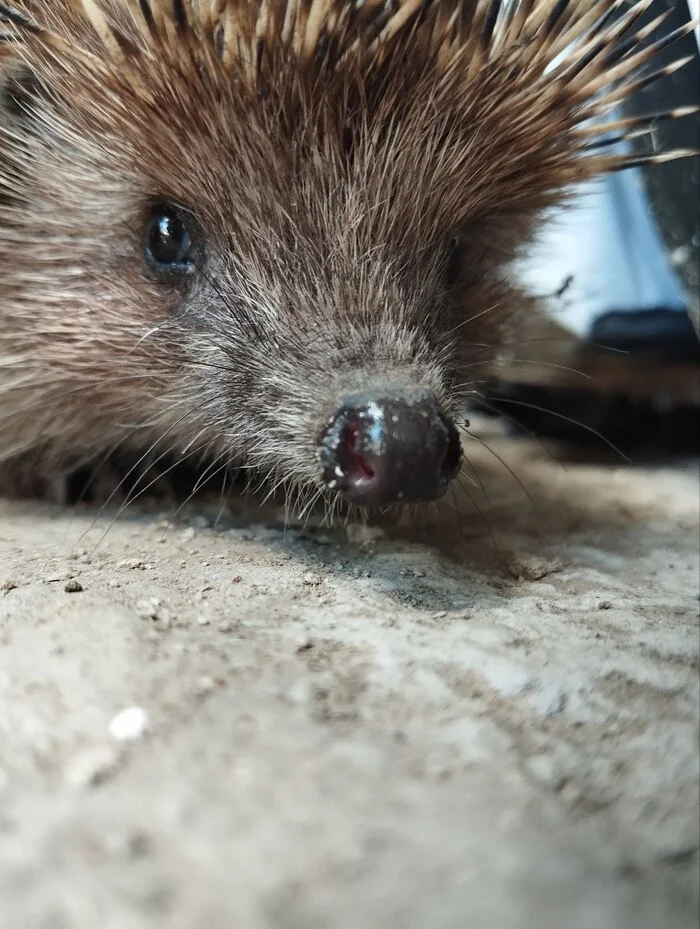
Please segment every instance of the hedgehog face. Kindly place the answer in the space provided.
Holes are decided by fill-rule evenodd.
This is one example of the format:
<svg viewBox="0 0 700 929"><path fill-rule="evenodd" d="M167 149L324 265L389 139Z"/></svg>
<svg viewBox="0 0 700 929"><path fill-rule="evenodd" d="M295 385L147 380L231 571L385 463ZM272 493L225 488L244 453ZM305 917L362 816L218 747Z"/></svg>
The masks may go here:
<svg viewBox="0 0 700 929"><path fill-rule="evenodd" d="M365 189L342 168L323 206L308 210L306 193L310 188L308 153L298 157L295 169L241 179L240 161L209 162L208 170L218 172L218 198L197 210L183 206L185 190L179 190L177 205L159 197L147 217L142 241L144 286L159 288L162 318L150 339L177 347L182 361L180 384L196 410L204 403L206 424L214 429L217 444L232 457L295 487L325 487L355 503L382 504L433 499L443 494L461 462L457 425L460 393L457 382L470 351L477 366L493 354L493 341L483 342L486 328L462 326L464 307L477 285L465 274L454 238L416 237L398 249L390 228L385 234L376 221ZM244 195L245 188L256 192L254 200Z"/></svg>
<svg viewBox="0 0 700 929"><path fill-rule="evenodd" d="M500 4L494 1L379 4L144 0L18 0L0 8L0 321L9 338L0 363L3 422L0 458L28 450L66 461L101 453L115 443L183 455L205 453L261 471L275 483L368 505L436 499L460 467L459 416L464 395L477 390L524 304L508 283L510 261L531 235L543 210L563 200L571 183L623 165L625 160L596 147L590 121L603 106L608 75L618 100L620 82L648 57L623 41L620 63L614 47L649 4L641 0L614 23L598 2ZM560 56L575 37L585 51L573 66Z"/></svg>
<svg viewBox="0 0 700 929"><path fill-rule="evenodd" d="M467 222L444 193L459 180L453 162L459 141L450 135L451 114L427 114L422 84L387 116L385 97L363 110L338 111L338 100L359 98L365 87L354 70L320 92L313 84L304 90L307 99L289 98L285 83L264 95L226 92L225 74L214 71L215 87L178 89L176 110L158 98L147 104L140 99L117 114L110 96L81 118L101 122L92 132L100 148L69 155L70 172L80 158L85 186L93 191L90 220L82 216L80 226L114 218L89 238L100 251L81 259L89 269L91 300L95 280L100 280L100 317L124 315L130 330L146 320L147 334L132 341L154 371L153 398L168 441L196 436L199 445L294 488L324 489L354 503L379 505L435 499L445 492L460 463L459 422L462 398L479 384L506 334L512 298L502 270L524 225L517 214L508 224L475 207ZM163 392L163 357L178 368ZM100 180L108 176L120 188L117 197ZM125 283L134 297L124 304Z"/></svg>

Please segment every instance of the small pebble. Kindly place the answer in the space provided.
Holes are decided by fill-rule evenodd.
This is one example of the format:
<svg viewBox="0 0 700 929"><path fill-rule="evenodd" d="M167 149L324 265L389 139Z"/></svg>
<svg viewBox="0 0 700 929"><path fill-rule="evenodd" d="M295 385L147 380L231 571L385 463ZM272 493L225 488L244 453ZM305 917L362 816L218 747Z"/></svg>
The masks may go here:
<svg viewBox="0 0 700 929"><path fill-rule="evenodd" d="M109 731L112 737L118 741L134 741L140 739L146 732L148 728L148 717L146 711L139 707L135 706L124 709L116 714L110 722L109 727Z"/></svg>
<svg viewBox="0 0 700 929"><path fill-rule="evenodd" d="M328 546L333 545L334 539L327 535L312 535L312 540L316 545L323 546Z"/></svg>
<svg viewBox="0 0 700 929"><path fill-rule="evenodd" d="M346 527L346 535L350 543L354 545L365 546L370 545L384 538L385 536L385 531L379 527L375 527L359 524L351 524Z"/></svg>
<svg viewBox="0 0 700 929"><path fill-rule="evenodd" d="M323 578L318 573L308 572L304 574L302 580L305 585L310 586L318 586L322 584Z"/></svg>
<svg viewBox="0 0 700 929"><path fill-rule="evenodd" d="M536 582L542 580L552 574L561 572L563 564L527 554L513 556L508 564L508 571L513 578L521 582Z"/></svg>
<svg viewBox="0 0 700 929"><path fill-rule="evenodd" d="M609 610L612 606L612 602L608 600L603 600L598 603L598 609L603 610Z"/></svg>
<svg viewBox="0 0 700 929"><path fill-rule="evenodd" d="M83 587L79 581L75 579L70 579L65 585L63 590L67 593L75 593L83 591Z"/></svg>
<svg viewBox="0 0 700 929"><path fill-rule="evenodd" d="M207 616L201 615L197 617L197 621L198 625L202 626L206 626L210 624L210 620Z"/></svg>
<svg viewBox="0 0 700 929"><path fill-rule="evenodd" d="M152 599L137 601L136 608L138 614L144 618L155 618L156 613L161 601L156 598L150 598Z"/></svg>
<svg viewBox="0 0 700 929"><path fill-rule="evenodd" d="M215 689L216 683L217 683L214 678L205 675L198 679L195 686L195 693L200 696L203 696Z"/></svg>
<svg viewBox="0 0 700 929"><path fill-rule="evenodd" d="M9 591L13 590L17 588L17 584L11 579L7 579L0 582L0 591Z"/></svg>
<svg viewBox="0 0 700 929"><path fill-rule="evenodd" d="M141 618L160 622L163 626L169 626L171 621L171 615L169 610L162 605L162 601L158 598L149 598L151 599L139 601L136 605L136 610Z"/></svg>

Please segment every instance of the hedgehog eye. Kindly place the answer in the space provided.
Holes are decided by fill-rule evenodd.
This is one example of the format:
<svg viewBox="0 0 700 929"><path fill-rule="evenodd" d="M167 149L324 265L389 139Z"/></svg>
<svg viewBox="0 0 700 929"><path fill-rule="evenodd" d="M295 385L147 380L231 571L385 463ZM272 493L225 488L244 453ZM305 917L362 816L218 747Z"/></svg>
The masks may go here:
<svg viewBox="0 0 700 929"><path fill-rule="evenodd" d="M180 276L190 274L194 271L194 250L193 239L187 220L181 211L171 205L159 205L154 207L147 222L144 248L146 260L153 270L160 274Z"/></svg>

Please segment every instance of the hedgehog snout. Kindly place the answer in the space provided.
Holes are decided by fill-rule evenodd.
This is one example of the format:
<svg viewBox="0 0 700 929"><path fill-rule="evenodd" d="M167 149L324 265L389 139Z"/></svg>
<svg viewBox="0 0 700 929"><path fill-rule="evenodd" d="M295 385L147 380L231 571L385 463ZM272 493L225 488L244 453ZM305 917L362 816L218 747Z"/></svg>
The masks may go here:
<svg viewBox="0 0 700 929"><path fill-rule="evenodd" d="M380 396L365 392L343 397L319 443L318 454L325 486L353 504L371 506L432 501L442 497L460 470L462 451L458 432L432 392L420 389L401 389L394 392L382 391Z"/></svg>

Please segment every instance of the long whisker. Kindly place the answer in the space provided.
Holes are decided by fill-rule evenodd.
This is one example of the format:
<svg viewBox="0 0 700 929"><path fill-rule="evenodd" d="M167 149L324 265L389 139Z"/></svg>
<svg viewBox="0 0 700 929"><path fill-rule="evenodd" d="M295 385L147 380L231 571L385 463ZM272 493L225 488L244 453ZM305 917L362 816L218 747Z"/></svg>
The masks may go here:
<svg viewBox="0 0 700 929"><path fill-rule="evenodd" d="M158 437L132 466L112 492L100 508L97 514L92 522L82 535L81 538L93 529L96 523L119 490L123 485L163 440L185 420L194 413L199 412L208 405L213 402L213 398L209 398L197 406L189 410L180 417L163 433Z"/></svg>
<svg viewBox="0 0 700 929"><path fill-rule="evenodd" d="M463 515L454 485L451 488L451 494L456 515L456 519L461 539L463 544L466 544L466 538L464 526L462 519Z"/></svg>
<svg viewBox="0 0 700 929"><path fill-rule="evenodd" d="M497 398L499 403L508 403L537 411L549 415L567 422L580 428L590 433L598 438L627 463L632 465L632 461L619 448L596 429L586 424L558 412L530 403L509 398L502 398Z"/></svg>
<svg viewBox="0 0 700 929"><path fill-rule="evenodd" d="M298 514L298 519L302 524L305 529L308 524L308 521L314 508L317 503L323 496L324 492L323 488L318 488L311 496L308 502Z"/></svg>
<svg viewBox="0 0 700 929"><path fill-rule="evenodd" d="M471 475L479 488L484 498L486 504L489 510L492 510L491 500L481 477L474 463L466 456L464 456L463 460Z"/></svg>
<svg viewBox="0 0 700 929"><path fill-rule="evenodd" d="M446 335L449 338L453 336L465 326L495 310L500 304L496 303L477 313L463 320L447 332Z"/></svg>
<svg viewBox="0 0 700 929"><path fill-rule="evenodd" d="M136 427L127 434L127 435L120 437L118 441L112 444L102 457L92 465L90 476L83 486L77 499L74 504L72 516L68 524L67 535L74 524L78 508L84 501L89 491L101 470L109 460L117 451L140 427Z"/></svg>
<svg viewBox="0 0 700 929"><path fill-rule="evenodd" d="M528 499L535 512L539 512L538 508L532 496L524 484L503 458L490 447L488 443L483 440L469 431L465 429L466 434L472 439L476 441L486 449L508 472L514 479Z"/></svg>
<svg viewBox="0 0 700 929"><path fill-rule="evenodd" d="M176 521L180 513L195 496L206 483L228 468L228 456L224 451L212 461L198 478L190 492L180 504L177 508L168 522L167 528L170 528ZM195 453L207 447L208 442L193 451ZM140 493L145 492L149 487L145 487ZM224 511L220 510L219 515ZM181 463L177 461L176 465Z"/></svg>
<svg viewBox="0 0 700 929"><path fill-rule="evenodd" d="M224 513L228 508L231 495L233 491L233 480L231 477L231 472L230 467L225 470L222 485L221 498L220 507L213 525L215 529L218 527Z"/></svg>
<svg viewBox="0 0 700 929"><path fill-rule="evenodd" d="M468 362L461 365L462 369L472 368L482 366L491 366L495 368L507 366L513 363L526 364L556 369L579 376L590 381L592 377L584 372L562 364L535 359L509 358L505 360L486 359L481 361L472 362ZM458 390L468 384L465 383L454 386Z"/></svg>
<svg viewBox="0 0 700 929"><path fill-rule="evenodd" d="M158 457L140 477L115 515L110 524L91 551L88 557L91 558L95 553L125 510L146 491L189 458L206 448L209 443L207 442L192 449L172 463L164 472L160 472L145 485L135 492L138 485L156 465L160 461L167 457L175 446L176 442Z"/></svg>
<svg viewBox="0 0 700 929"><path fill-rule="evenodd" d="M486 398L481 395L476 395L476 403L483 406L509 423L519 430L525 433L530 438L536 442L551 462L558 465L566 472L567 470L565 463L555 456L546 446L540 436L525 426L518 420L514 417L501 411L497 406L489 402Z"/></svg>
<svg viewBox="0 0 700 929"><path fill-rule="evenodd" d="M462 489L466 494L477 513L480 521L486 529L490 538L495 551L500 552L500 548L495 537L492 527L485 515L481 507L467 486L461 483L458 476L458 480Z"/></svg>

